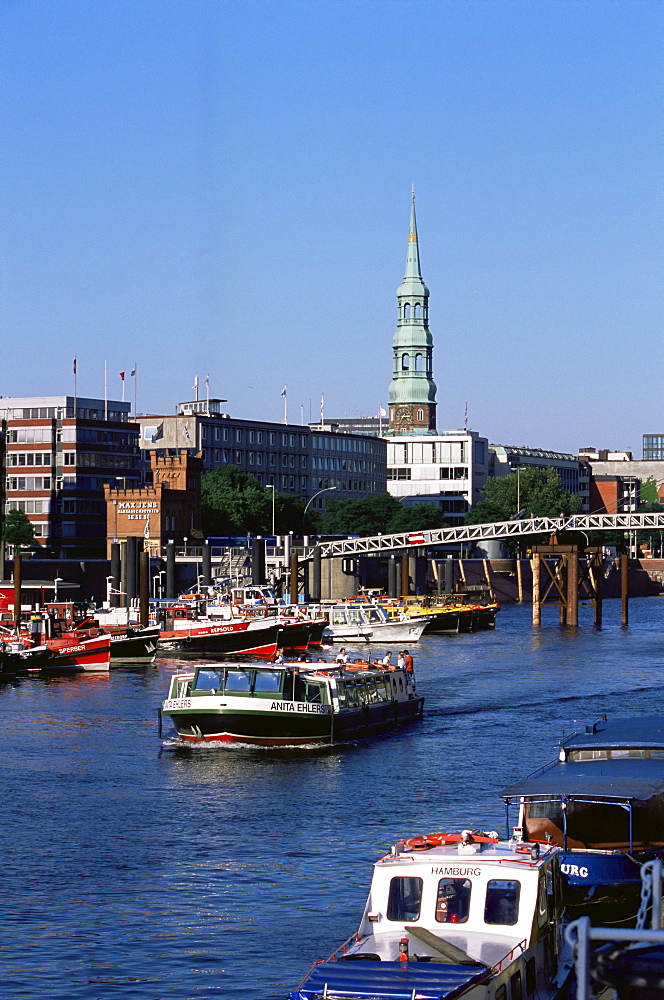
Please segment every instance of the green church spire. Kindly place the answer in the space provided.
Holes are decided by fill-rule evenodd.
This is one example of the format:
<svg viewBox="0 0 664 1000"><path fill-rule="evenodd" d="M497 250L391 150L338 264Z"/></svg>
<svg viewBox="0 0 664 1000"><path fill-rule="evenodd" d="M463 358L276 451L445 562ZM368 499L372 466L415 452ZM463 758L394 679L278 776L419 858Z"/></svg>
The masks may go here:
<svg viewBox="0 0 664 1000"><path fill-rule="evenodd" d="M405 275L397 291L398 307L397 330L393 338L393 377L389 387L390 403L390 434L409 434L436 433L436 386L433 380L433 339L428 327L428 307L429 291L421 276L414 189L412 190L410 224Z"/></svg>

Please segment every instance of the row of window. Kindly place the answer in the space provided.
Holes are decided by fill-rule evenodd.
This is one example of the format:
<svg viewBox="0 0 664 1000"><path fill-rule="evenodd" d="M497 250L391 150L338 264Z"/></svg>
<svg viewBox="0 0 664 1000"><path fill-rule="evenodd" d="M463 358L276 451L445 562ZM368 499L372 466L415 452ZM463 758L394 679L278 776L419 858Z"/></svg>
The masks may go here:
<svg viewBox="0 0 664 1000"><path fill-rule="evenodd" d="M7 455L7 464L9 467L20 466L52 466L54 459L53 453L49 452L9 452Z"/></svg>
<svg viewBox="0 0 664 1000"><path fill-rule="evenodd" d="M370 473L372 464L369 460L359 459L349 459L343 460L339 458L321 458L314 456L312 460L312 469L347 471L355 472Z"/></svg>
<svg viewBox="0 0 664 1000"><path fill-rule="evenodd" d="M50 512L50 499L46 499L16 500L12 499L5 502L5 511L8 512L11 510L19 510L26 514L46 514Z"/></svg>
<svg viewBox="0 0 664 1000"><path fill-rule="evenodd" d="M365 453L380 452L380 446L376 439L366 436L362 438L353 438L343 435L326 436L318 434L314 434L312 439L313 449L319 451L348 451Z"/></svg>
<svg viewBox="0 0 664 1000"><path fill-rule="evenodd" d="M21 477L8 477L6 481L6 487L8 491L26 490L31 491L51 490L52 476L23 476Z"/></svg>
<svg viewBox="0 0 664 1000"><path fill-rule="evenodd" d="M456 465L467 464L468 459L466 441L445 441L419 442L389 442L387 446L387 462L388 466L429 464L434 465Z"/></svg>
<svg viewBox="0 0 664 1000"><path fill-rule="evenodd" d="M203 424L201 432L202 440L227 441L234 440L237 444L246 441L251 444L262 444L264 441L273 447L280 442L283 447L300 447L306 449L308 445L308 435L291 433L265 432L258 430L242 428L233 428L207 425Z"/></svg>
<svg viewBox="0 0 664 1000"><path fill-rule="evenodd" d="M7 443L51 443L54 437L57 442L73 443L77 442L104 444L111 445L119 449L128 449L135 453L138 439L138 432L132 434L121 432L78 427L69 425L62 428L57 428L54 436L52 426L44 426L13 428L7 431Z"/></svg>

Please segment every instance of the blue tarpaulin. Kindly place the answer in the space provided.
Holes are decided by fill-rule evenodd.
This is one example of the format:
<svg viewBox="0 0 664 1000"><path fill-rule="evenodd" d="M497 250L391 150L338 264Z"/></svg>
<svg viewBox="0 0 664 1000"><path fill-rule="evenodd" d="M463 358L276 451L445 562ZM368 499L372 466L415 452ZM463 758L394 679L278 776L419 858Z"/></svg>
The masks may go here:
<svg viewBox="0 0 664 1000"><path fill-rule="evenodd" d="M414 989L417 1000L443 1000L451 995L462 986L481 981L487 974L486 967L453 965L444 963L361 961L327 961L316 966L299 989L289 995L289 1000L312 1000L322 996L326 985L329 996L361 1000L411 1000Z"/></svg>

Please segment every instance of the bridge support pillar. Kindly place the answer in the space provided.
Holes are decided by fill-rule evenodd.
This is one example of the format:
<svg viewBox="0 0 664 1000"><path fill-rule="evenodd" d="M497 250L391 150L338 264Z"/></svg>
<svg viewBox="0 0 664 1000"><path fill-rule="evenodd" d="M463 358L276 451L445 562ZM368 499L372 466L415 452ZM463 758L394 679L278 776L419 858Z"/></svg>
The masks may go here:
<svg viewBox="0 0 664 1000"><path fill-rule="evenodd" d="M410 593L410 560L408 552L403 552L401 558L401 597L407 597Z"/></svg>

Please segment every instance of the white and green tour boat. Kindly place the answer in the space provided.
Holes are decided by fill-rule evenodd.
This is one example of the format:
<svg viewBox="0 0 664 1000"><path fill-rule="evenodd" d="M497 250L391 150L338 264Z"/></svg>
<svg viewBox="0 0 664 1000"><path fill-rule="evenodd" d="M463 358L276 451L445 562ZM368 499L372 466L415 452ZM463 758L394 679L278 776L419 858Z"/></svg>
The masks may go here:
<svg viewBox="0 0 664 1000"><path fill-rule="evenodd" d="M206 662L173 674L167 698L162 703L160 715L169 716L180 738L189 743L228 742L273 746L329 745L337 742L360 739L422 717L424 700L418 693L413 673L400 668L393 669L361 663L338 665L330 663L214 663Z"/></svg>

